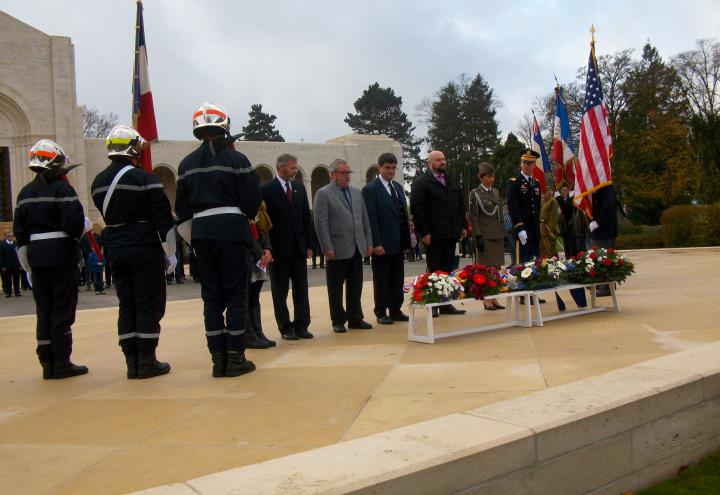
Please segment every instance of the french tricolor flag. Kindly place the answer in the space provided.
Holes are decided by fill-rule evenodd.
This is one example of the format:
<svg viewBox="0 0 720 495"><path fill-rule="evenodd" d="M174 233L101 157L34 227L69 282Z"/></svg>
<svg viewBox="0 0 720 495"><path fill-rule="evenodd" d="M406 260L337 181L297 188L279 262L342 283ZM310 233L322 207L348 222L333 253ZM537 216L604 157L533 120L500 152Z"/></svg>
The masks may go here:
<svg viewBox="0 0 720 495"><path fill-rule="evenodd" d="M134 127L144 139L150 143L157 142L158 137L151 89L149 79L147 51L145 41L142 1L137 0L136 34L133 85L133 107L132 111ZM140 160L142 167L149 172L153 171L150 146L142 154Z"/></svg>
<svg viewBox="0 0 720 495"><path fill-rule="evenodd" d="M539 157L533 170L532 175L539 182L541 192L545 193L546 185L545 173L550 171L550 165L540 131L539 126L533 111L532 130L532 136L531 149L538 153Z"/></svg>

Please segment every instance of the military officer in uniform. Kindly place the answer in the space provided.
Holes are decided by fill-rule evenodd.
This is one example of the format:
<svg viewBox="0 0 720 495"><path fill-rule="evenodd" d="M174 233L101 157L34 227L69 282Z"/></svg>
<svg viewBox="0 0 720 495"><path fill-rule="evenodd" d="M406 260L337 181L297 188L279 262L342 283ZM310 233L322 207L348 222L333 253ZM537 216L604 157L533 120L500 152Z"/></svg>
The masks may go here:
<svg viewBox="0 0 720 495"><path fill-rule="evenodd" d="M261 200L259 179L246 156L232 148L230 133L230 118L223 107L206 102L193 115L193 133L202 144L180 162L178 174L175 209L179 222L178 233L195 249L198 270L201 276L201 294L204 305L204 318L206 339L213 363L213 377L237 376L254 371L255 365L245 358L245 330L250 274L250 251L253 241L248 220L257 216Z"/></svg>
<svg viewBox="0 0 720 495"><path fill-rule="evenodd" d="M511 177L508 184L506 197L509 214L513 225L515 242L515 263L521 263L540 257L540 216L541 198L539 182L532 177L536 161L539 157L539 153L528 149L521 155L520 171L515 177Z"/></svg>
<svg viewBox="0 0 720 495"><path fill-rule="evenodd" d="M73 187L66 181L65 174L74 167L65 167L68 157L59 145L50 140L44 139L39 141L30 149L29 169L38 175L21 190L17 199L13 227L18 243L18 255L22 268L31 276L37 317L37 353L43 372L43 379L61 379L87 373L89 368L71 363L72 341L72 325L75 319L78 294L79 239L83 233L91 229L90 222L85 217L82 206Z"/></svg>
<svg viewBox="0 0 720 495"><path fill-rule="evenodd" d="M160 332L160 321L164 315L166 300L166 268L170 274L176 265L174 223L169 203L159 179L138 166L138 160L146 142L136 130L124 125L116 125L108 135L106 141L110 163L92 182L91 193L93 201L105 220L106 227L103 233L104 248L108 254L119 302L118 328L119 344L126 359L128 379L144 379L165 374L170 371L170 364L156 360L156 353Z"/></svg>

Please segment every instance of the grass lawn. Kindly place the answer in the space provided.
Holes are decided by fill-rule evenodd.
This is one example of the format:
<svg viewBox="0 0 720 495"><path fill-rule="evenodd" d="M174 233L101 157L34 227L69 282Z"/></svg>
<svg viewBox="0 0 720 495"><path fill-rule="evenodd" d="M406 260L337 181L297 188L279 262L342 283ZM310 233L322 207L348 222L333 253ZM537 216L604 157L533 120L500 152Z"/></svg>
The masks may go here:
<svg viewBox="0 0 720 495"><path fill-rule="evenodd" d="M696 465L684 471L677 477L642 491L637 495L720 495L720 452L710 457L703 460Z"/></svg>

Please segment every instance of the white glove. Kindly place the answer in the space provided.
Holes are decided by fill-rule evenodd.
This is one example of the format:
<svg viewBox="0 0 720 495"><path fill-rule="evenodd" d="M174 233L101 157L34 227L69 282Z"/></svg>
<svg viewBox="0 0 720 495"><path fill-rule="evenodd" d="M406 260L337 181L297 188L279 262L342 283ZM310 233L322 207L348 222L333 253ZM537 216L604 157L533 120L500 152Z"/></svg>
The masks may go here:
<svg viewBox="0 0 720 495"><path fill-rule="evenodd" d="M167 257L166 262L166 274L170 275L174 272L177 265L177 259L174 253L171 256Z"/></svg>
<svg viewBox="0 0 720 495"><path fill-rule="evenodd" d="M171 257L169 256L174 255L177 249L176 243L175 231L173 227L166 235L166 241L161 243L166 256Z"/></svg>
<svg viewBox="0 0 720 495"><path fill-rule="evenodd" d="M589 227L588 225L590 231L592 232L598 228L599 228L599 224L595 221L593 220L594 221L590 222Z"/></svg>
<svg viewBox="0 0 720 495"><path fill-rule="evenodd" d="M84 221L84 226L83 233L86 233L92 230L92 224L89 218L86 217Z"/></svg>
<svg viewBox="0 0 720 495"><path fill-rule="evenodd" d="M560 197L561 195L562 194L558 191L555 191L554 196L556 198Z"/></svg>
<svg viewBox="0 0 720 495"><path fill-rule="evenodd" d="M572 197L570 198L574 197L575 193L574 189L573 191L569 191L569 197Z"/></svg>
<svg viewBox="0 0 720 495"><path fill-rule="evenodd" d="M21 268L29 274L31 271L28 258L28 246L26 245L18 248L17 253L19 261Z"/></svg>
<svg viewBox="0 0 720 495"><path fill-rule="evenodd" d="M524 245L527 243L527 234L525 230L523 230L518 233L518 237L520 241L521 245L525 246Z"/></svg>

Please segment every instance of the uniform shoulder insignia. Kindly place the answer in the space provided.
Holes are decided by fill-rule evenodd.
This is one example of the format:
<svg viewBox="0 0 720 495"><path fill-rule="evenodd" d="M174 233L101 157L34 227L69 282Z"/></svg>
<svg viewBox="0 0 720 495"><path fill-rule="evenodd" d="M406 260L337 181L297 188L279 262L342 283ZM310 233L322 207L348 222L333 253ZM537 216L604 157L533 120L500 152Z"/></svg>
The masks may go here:
<svg viewBox="0 0 720 495"><path fill-rule="evenodd" d="M514 177L510 178L511 183L512 182L514 182L518 179L515 177Z"/></svg>

